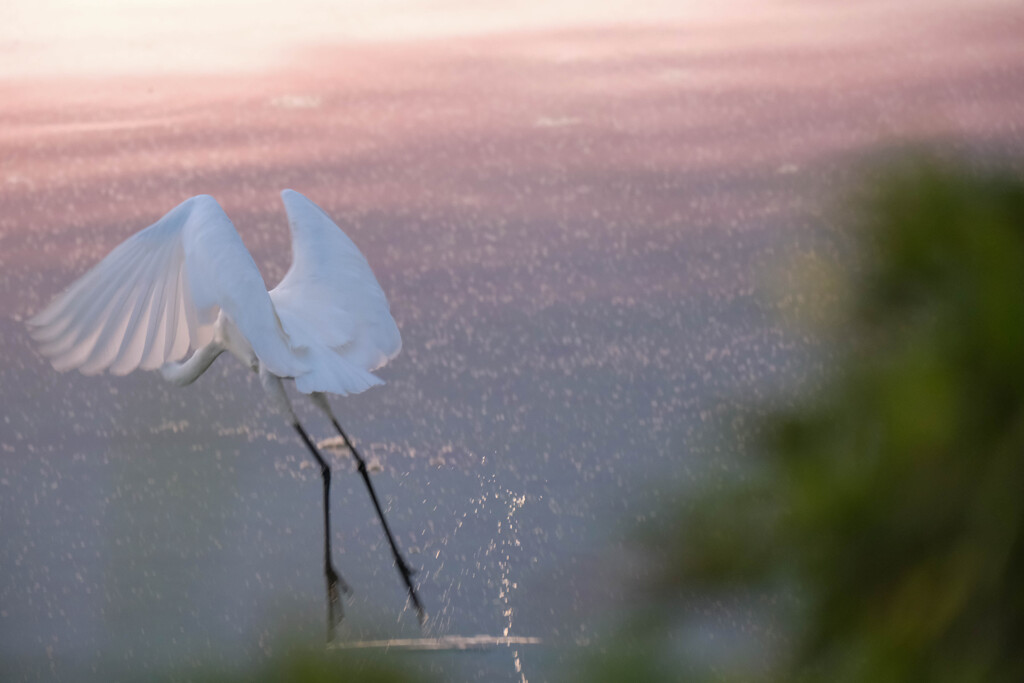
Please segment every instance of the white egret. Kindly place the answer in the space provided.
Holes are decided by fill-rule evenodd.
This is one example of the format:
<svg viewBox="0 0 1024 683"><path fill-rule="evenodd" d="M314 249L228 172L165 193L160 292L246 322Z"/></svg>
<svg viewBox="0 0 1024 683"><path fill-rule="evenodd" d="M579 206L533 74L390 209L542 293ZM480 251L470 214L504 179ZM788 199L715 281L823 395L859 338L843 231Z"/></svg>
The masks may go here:
<svg viewBox="0 0 1024 683"><path fill-rule="evenodd" d="M319 207L296 191L281 192L292 235L293 263L280 284L268 292L259 270L227 215L213 197L202 195L186 200L152 225L126 240L27 323L41 353L60 371L76 369L87 375L107 370L119 376L137 369L160 369L164 378L182 387L193 382L226 350L256 373L275 407L285 416L319 464L322 473L329 639L343 616L339 590L351 591L334 567L331 554L329 498L331 470L293 412L281 380L290 379L324 411L355 458L389 542L396 564L422 624L426 615L412 582L412 572L398 549L372 486L365 462L346 435L330 407L326 394L353 395L383 382L372 373L400 352L401 338L385 296L361 251Z"/></svg>

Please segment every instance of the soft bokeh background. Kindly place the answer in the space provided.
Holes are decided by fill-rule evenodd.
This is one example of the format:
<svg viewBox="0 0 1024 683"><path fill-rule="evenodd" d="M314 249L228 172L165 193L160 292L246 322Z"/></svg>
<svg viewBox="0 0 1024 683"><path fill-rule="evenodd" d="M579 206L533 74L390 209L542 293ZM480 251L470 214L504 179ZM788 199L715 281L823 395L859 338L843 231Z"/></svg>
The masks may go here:
<svg viewBox="0 0 1024 683"><path fill-rule="evenodd" d="M57 374L32 351L21 322L119 242L191 194L213 193L229 213L272 286L288 266L288 235L276 192L292 186L323 206L364 250L389 298L406 347L383 373L387 386L335 404L351 434L383 468L375 479L419 576L434 635L515 635L541 638L544 645L466 653L432 653L411 661L420 670L463 680L549 680L600 632L626 598L620 580L641 570L624 521L647 518L736 462L706 437L706 426L751 400L782 401L820 376L831 360L801 328L785 325L777 312L801 305L781 264L844 258L849 246L827 211L863 160L918 143L983 165L1016 163L1024 149L1024 12L1014 2L732 2L528 3L501 7L455 2L142 3L13 2L0 7L0 520L0 669L12 680L141 678L209 662L229 667L273 651L281 633L315 642L323 631L318 473L246 372L226 357L190 389L171 388L150 372L119 378ZM355 588L342 641L418 635L362 486L352 472L338 475L334 499L339 567ZM311 410L299 406L315 434L330 434ZM738 611L725 619L742 631L749 619Z"/></svg>
<svg viewBox="0 0 1024 683"><path fill-rule="evenodd" d="M644 542L635 547L656 569L638 582L635 602L600 655L587 654L588 680L814 682L1012 683L1024 677L1024 503L1018 483L1024 478L1024 173L1012 168L994 170L922 157L888 162L839 215L854 240L856 257L818 263L818 285L799 288L809 303L793 311L831 353L832 365L794 403L758 400L722 420L716 440L740 465L675 502L675 511L643 526Z"/></svg>

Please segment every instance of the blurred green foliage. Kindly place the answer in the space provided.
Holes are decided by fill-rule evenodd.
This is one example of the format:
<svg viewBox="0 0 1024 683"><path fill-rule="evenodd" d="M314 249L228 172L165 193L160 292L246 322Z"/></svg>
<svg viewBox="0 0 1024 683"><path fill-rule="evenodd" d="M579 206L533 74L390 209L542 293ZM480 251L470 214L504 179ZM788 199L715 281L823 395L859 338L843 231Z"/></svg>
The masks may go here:
<svg viewBox="0 0 1024 683"><path fill-rule="evenodd" d="M402 665L408 663L402 653L390 653L385 658L380 650L363 653L327 649L320 647L289 645L283 640L271 655L253 662L252 667L217 670L206 667L198 671L184 671L169 677L169 681L196 681L200 683L336 683L341 680L350 683L407 683L414 681L425 683L433 679Z"/></svg>
<svg viewBox="0 0 1024 683"><path fill-rule="evenodd" d="M959 173L936 164L913 163L885 175L865 200L859 217L862 258L850 269L840 321L826 336L839 341L830 378L796 407L760 420L740 476L690 504L653 545L661 570L651 589L656 606L643 622L649 650L652 636L678 657L680 634L701 615L696 600L667 600L667 596L741 597L754 614L729 644L739 653L747 641L773 634L757 666L729 666L727 657L681 679L891 682L1024 682L1024 185L1016 177Z"/></svg>

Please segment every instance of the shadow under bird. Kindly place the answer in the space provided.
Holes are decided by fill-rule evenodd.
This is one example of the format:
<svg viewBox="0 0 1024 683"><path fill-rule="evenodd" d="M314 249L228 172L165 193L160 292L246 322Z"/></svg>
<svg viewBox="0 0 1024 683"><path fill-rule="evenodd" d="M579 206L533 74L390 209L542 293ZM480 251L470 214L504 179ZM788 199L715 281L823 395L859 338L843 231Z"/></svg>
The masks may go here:
<svg viewBox="0 0 1024 683"><path fill-rule="evenodd" d="M27 323L41 353L60 371L76 369L89 376L107 370L119 376L137 369L160 370L164 378L180 387L192 383L226 350L257 374L272 404L289 422L320 466L323 485L324 541L329 640L343 615L340 592L351 592L332 562L329 500L331 469L293 412L282 381L288 378L325 413L354 457L385 532L398 569L422 625L427 616L412 581L413 573L399 551L371 482L366 464L332 412L326 394L356 394L383 382L372 373L401 351L401 338L385 295L361 252L323 210L298 192L286 189L281 193L292 235L293 263L279 285L269 292L256 265L227 215L214 198L204 195L189 198L152 225L126 240Z"/></svg>

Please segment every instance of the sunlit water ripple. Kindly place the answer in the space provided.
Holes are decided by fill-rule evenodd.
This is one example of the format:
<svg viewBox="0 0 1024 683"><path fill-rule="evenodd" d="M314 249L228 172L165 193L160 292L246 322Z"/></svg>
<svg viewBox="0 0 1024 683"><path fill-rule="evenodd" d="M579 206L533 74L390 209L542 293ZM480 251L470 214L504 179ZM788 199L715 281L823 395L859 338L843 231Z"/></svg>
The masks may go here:
<svg viewBox="0 0 1024 683"><path fill-rule="evenodd" d="M345 426L376 465L375 482L414 566L431 620L420 633L360 481L342 454L334 453L337 564L357 592L347 605L342 642L446 642L473 634L517 645L429 655L423 669L469 680L557 680L630 597L624 580L642 571L630 549L630 523L651 517L730 461L714 444L711 431L741 403L782 400L828 365L803 329L785 321L800 301L787 293L800 276L785 266L803 258L843 259L845 239L828 217L859 162L894 144L926 143L979 161L1021 159L1024 92L1021 12L995 1L963 18L956 3L910 5L879 29L880 3L861 3L863 16L834 4L809 12L767 12L776 42L742 19L614 22L434 38L326 43L244 76L123 73L112 78L9 75L0 81L0 398L0 667L14 680L137 678L206 662L234 663L269 649L281 633L318 643L323 631L319 473L285 424L265 404L256 378L225 357L192 388L172 389L150 372L119 378L56 374L31 349L21 321L120 241L193 193L213 193L223 204L272 285L288 267L288 233L276 192L292 186L326 208L365 252L390 300L404 339L404 352L381 373L387 386L334 403ZM308 406L299 410L320 439L331 433Z"/></svg>

